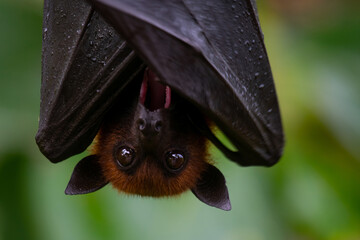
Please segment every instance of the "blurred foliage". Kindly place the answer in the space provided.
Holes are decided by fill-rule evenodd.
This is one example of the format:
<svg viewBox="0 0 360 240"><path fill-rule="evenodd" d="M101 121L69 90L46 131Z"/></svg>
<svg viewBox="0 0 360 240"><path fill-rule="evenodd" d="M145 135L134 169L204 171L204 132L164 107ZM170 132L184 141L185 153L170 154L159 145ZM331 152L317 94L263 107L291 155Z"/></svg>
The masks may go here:
<svg viewBox="0 0 360 240"><path fill-rule="evenodd" d="M46 160L39 152L34 140L39 112L40 84L42 5L40 0L0 0L0 189L0 239L77 239L233 239L259 240L266 239L318 239L347 240L360 239L360 94L360 18L358 1L322 0L265 0L257 2L266 44L278 93L286 136L286 146L280 163L271 168L241 168L225 159L218 151L212 149L213 157L226 177L233 207L232 212L225 212L203 205L190 192L174 199L148 199L124 196L107 187L98 192L83 196L65 196L63 192L74 166L83 155L55 165Z"/></svg>

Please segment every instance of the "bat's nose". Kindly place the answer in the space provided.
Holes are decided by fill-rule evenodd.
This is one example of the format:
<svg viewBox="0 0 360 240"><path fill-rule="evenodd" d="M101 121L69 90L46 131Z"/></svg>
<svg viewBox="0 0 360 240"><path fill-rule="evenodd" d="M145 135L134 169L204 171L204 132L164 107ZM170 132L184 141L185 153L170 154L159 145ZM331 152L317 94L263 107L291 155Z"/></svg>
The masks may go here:
<svg viewBox="0 0 360 240"><path fill-rule="evenodd" d="M154 136L158 135L161 130L162 126L162 122L161 120L153 119L139 118L138 123L138 128L143 135L143 136L148 137Z"/></svg>
<svg viewBox="0 0 360 240"><path fill-rule="evenodd" d="M163 119L162 115L160 111L150 111L147 109L141 104L138 105L137 120L137 128L139 131L141 136L147 138L151 138L151 140L154 140L153 137L160 135L162 129L163 123Z"/></svg>

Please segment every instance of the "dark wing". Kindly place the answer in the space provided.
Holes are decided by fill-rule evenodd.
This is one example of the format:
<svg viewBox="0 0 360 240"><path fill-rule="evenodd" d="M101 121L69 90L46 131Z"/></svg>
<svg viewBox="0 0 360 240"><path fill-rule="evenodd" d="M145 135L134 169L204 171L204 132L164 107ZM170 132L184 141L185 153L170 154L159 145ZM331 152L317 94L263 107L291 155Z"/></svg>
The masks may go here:
<svg viewBox="0 0 360 240"><path fill-rule="evenodd" d="M270 166L277 162L282 153L283 143L283 134L278 104L271 71L253 0L236 1L224 0L211 0L207 1L189 0L90 0L96 10L110 22L154 71L160 76L161 80L190 101L210 117L227 136L237 148L238 152L232 152L211 136L210 139L232 160L244 166L253 165L261 165Z"/></svg>
<svg viewBox="0 0 360 240"><path fill-rule="evenodd" d="M58 162L83 151L91 143L97 132L101 122L102 117L113 101L126 84L144 67L142 60L136 56L134 52L112 27L107 24L92 8L90 4L82 0L45 0L44 7L43 36L42 77L40 116L39 128L36 139L42 153L53 162Z"/></svg>

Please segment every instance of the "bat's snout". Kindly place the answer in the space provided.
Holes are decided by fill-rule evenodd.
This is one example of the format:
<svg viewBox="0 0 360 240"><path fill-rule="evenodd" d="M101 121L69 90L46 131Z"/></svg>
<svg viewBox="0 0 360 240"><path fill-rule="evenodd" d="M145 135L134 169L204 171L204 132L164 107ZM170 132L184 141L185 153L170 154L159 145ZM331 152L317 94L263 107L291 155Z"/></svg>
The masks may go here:
<svg viewBox="0 0 360 240"><path fill-rule="evenodd" d="M161 131L163 124L162 116L161 116L160 112L156 111L154 112L150 111L140 104L140 108L138 113L137 128L140 132L141 133L141 137L146 138L152 138L158 135Z"/></svg>
<svg viewBox="0 0 360 240"><path fill-rule="evenodd" d="M138 123L138 128L144 137L150 137L158 135L161 130L162 125L162 121L160 120L148 120L141 118L139 118Z"/></svg>

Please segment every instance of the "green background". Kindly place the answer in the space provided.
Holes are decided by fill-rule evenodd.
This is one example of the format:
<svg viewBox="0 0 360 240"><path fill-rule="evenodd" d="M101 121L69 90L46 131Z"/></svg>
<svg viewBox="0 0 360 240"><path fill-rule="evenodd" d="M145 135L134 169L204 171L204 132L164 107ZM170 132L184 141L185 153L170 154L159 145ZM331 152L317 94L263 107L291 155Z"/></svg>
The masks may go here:
<svg viewBox="0 0 360 240"><path fill-rule="evenodd" d="M155 199L123 196L109 186L95 193L82 196L65 196L64 191L74 166L85 153L58 164L52 164L39 152L34 140L38 122L40 93L42 21L42 0L0 0L0 236L0 240L19 239L53 240L74 239L78 240L111 239L240 239L251 240L274 239L360 239L360 22L360 1L342 0L262 0L258 5L261 23L277 89L286 137L286 146L281 161L273 168L242 168L224 158L220 153L212 148L213 158L226 177L233 208L229 213L204 205L189 192L177 198Z"/></svg>

